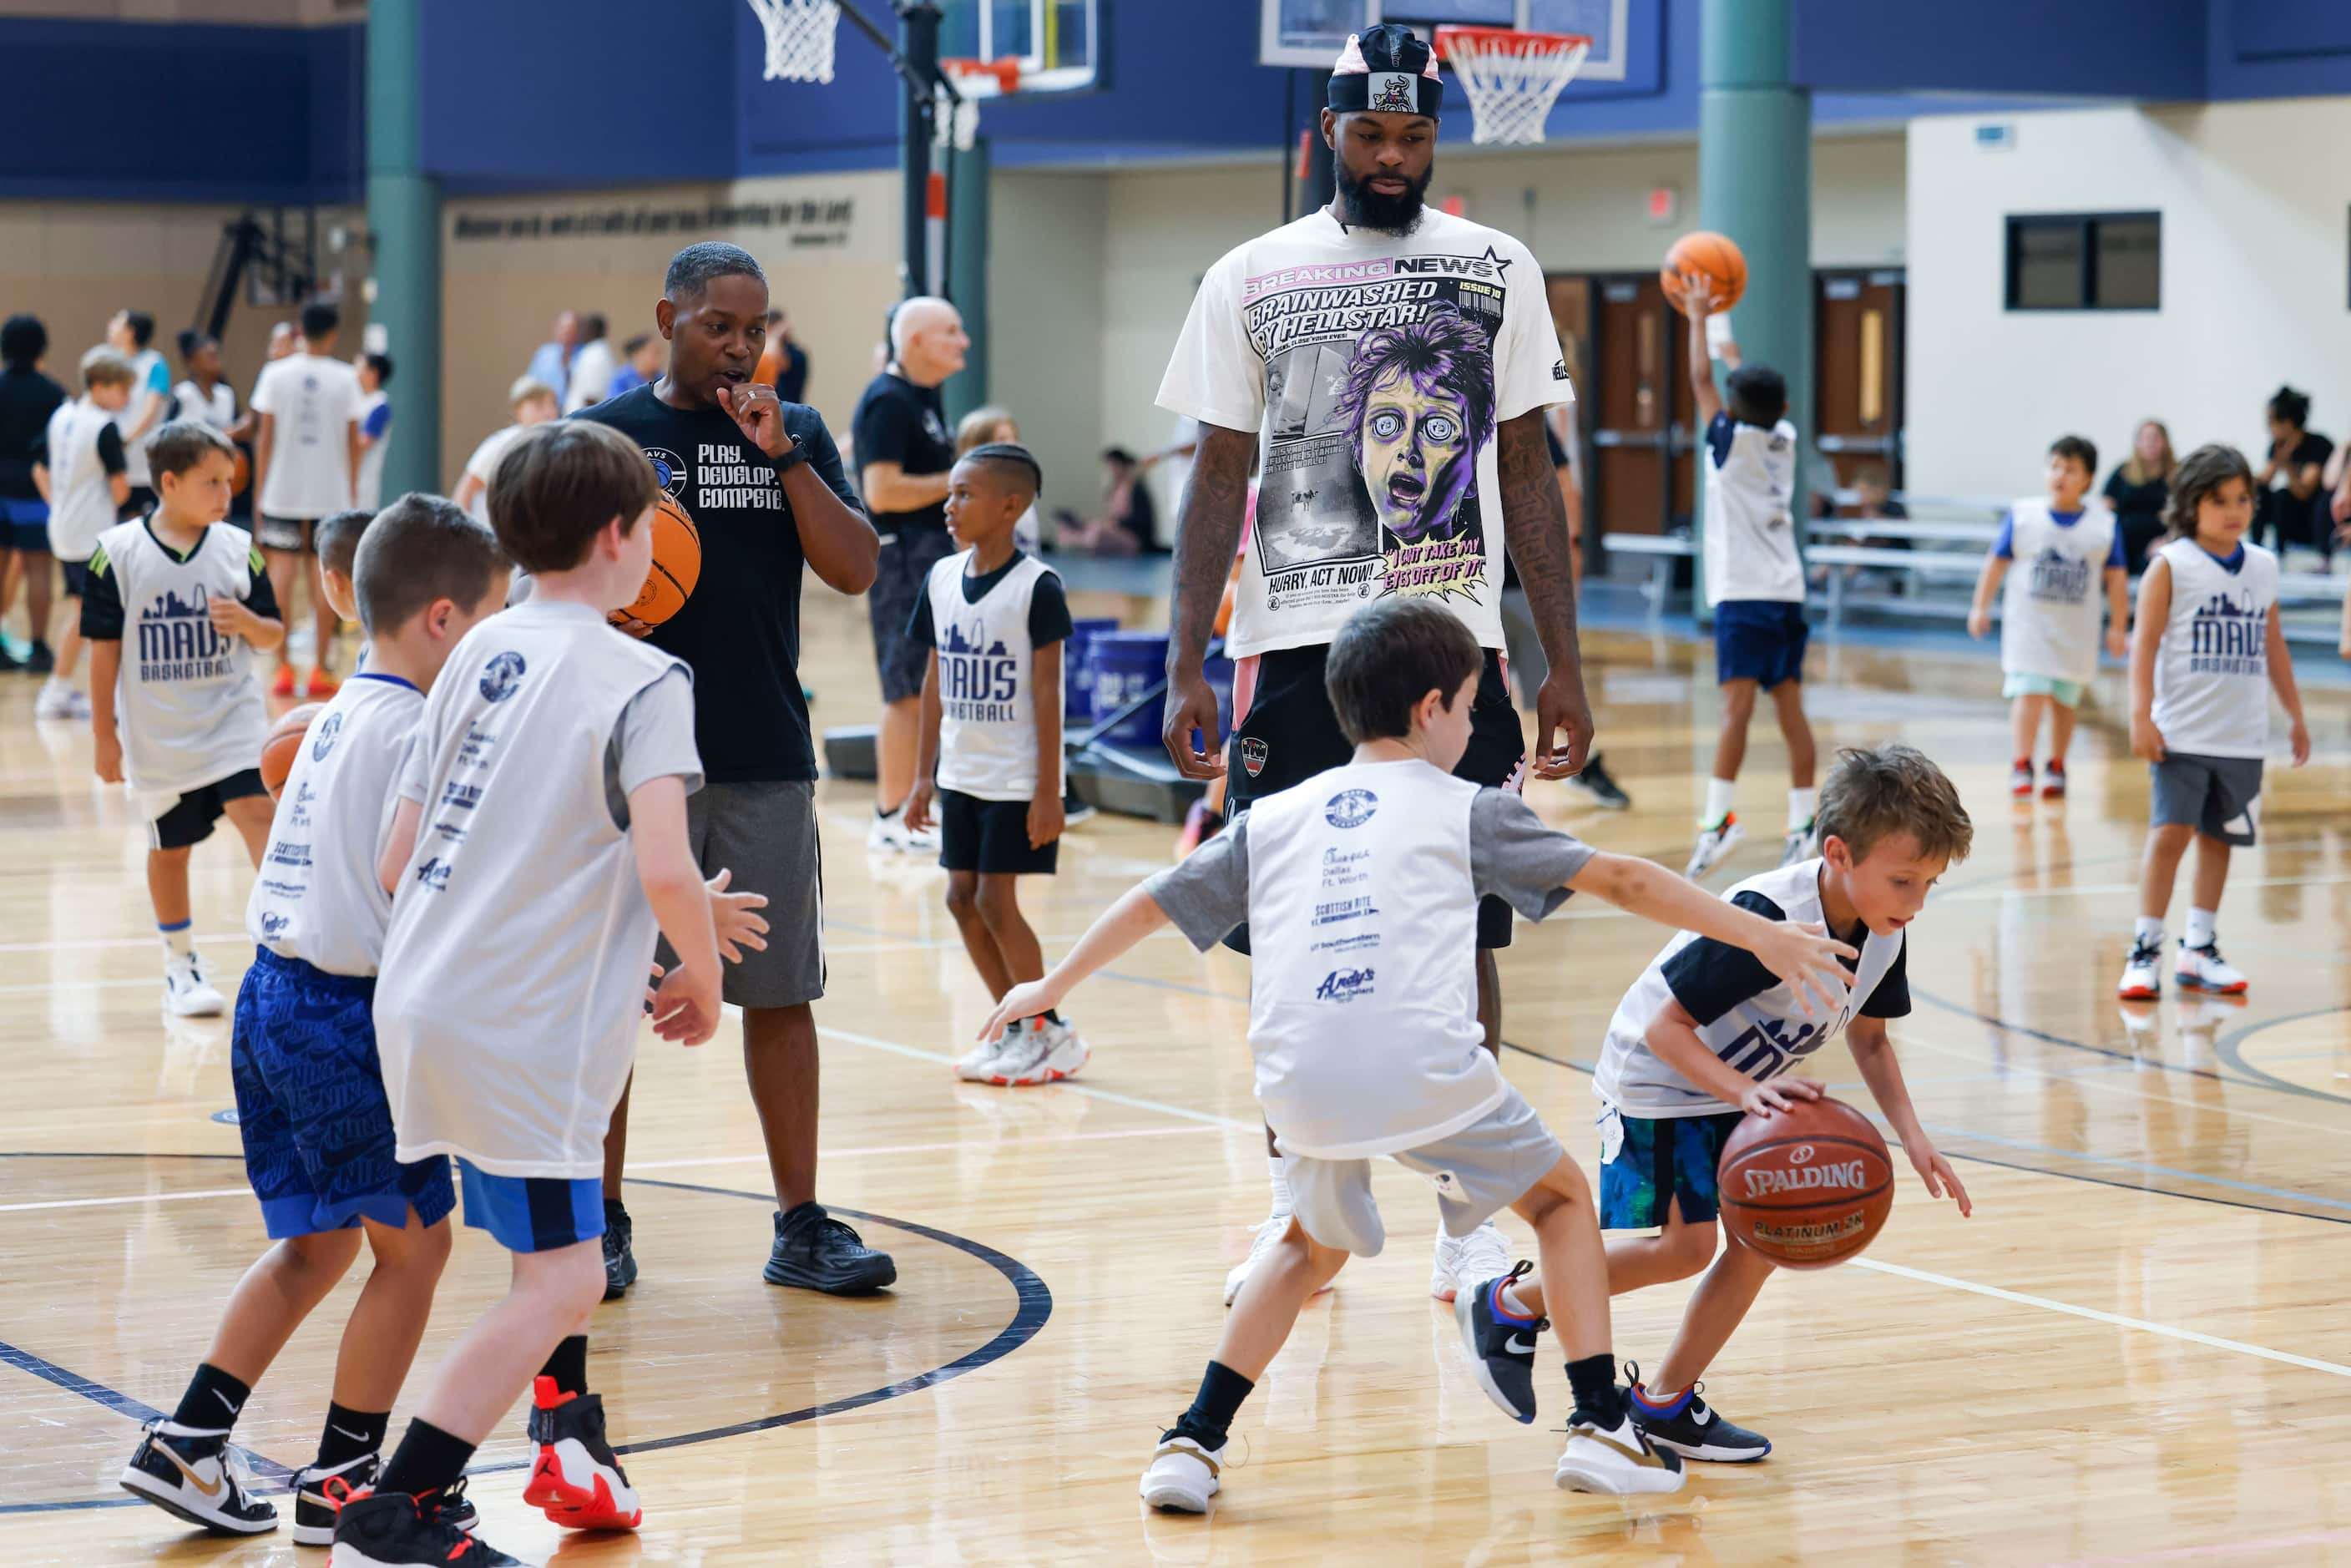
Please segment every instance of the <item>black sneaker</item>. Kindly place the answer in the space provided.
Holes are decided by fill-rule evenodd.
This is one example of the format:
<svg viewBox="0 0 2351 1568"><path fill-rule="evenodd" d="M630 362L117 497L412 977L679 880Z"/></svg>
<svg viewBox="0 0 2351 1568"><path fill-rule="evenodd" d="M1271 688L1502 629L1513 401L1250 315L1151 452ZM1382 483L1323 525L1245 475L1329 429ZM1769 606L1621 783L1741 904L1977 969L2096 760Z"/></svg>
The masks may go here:
<svg viewBox="0 0 2351 1568"><path fill-rule="evenodd" d="M866 1247L854 1228L830 1217L821 1206L810 1202L789 1215L775 1214L775 1241L762 1277L769 1283L842 1295L864 1294L894 1283L895 1265L888 1254Z"/></svg>
<svg viewBox="0 0 2351 1568"><path fill-rule="evenodd" d="M1725 1463L1751 1463L1764 1458L1772 1448L1768 1437L1722 1419L1702 1398L1702 1382L1694 1385L1662 1411L1650 1408L1642 1404L1646 1393L1640 1383L1637 1364L1628 1364L1625 1371L1634 1392L1628 1401L1634 1424L1653 1447L1691 1459Z"/></svg>
<svg viewBox="0 0 2351 1568"><path fill-rule="evenodd" d="M0 638L0 672L18 672L24 669L24 663L18 659L7 646L5 638Z"/></svg>
<svg viewBox="0 0 2351 1568"><path fill-rule="evenodd" d="M240 1455L227 1446L227 1431L200 1432L166 1421L151 1425L119 1480L130 1493L179 1518L215 1534L239 1536L264 1533L277 1527L277 1513L272 1505L250 1496L251 1478Z"/></svg>
<svg viewBox="0 0 2351 1568"><path fill-rule="evenodd" d="M27 656L21 665L25 672L31 674L46 675L54 672L56 656L45 642L37 640L32 643Z"/></svg>
<svg viewBox="0 0 2351 1568"><path fill-rule="evenodd" d="M338 1556L380 1568L524 1568L518 1561L493 1548L454 1522L453 1516L439 1506L439 1497L420 1498L398 1493L375 1493L355 1496L341 1506L333 1533Z"/></svg>
<svg viewBox="0 0 2351 1568"><path fill-rule="evenodd" d="M1520 1260L1509 1274L1456 1292L1454 1312L1479 1383L1497 1406L1521 1424L1532 1424L1538 1411L1533 1379L1537 1335L1549 1325L1547 1319L1520 1317L1509 1313L1499 1300L1502 1290L1532 1270L1531 1264Z"/></svg>
<svg viewBox="0 0 2351 1568"><path fill-rule="evenodd" d="M632 1221L620 1200L604 1199L605 1230L601 1240L606 1281L602 1300L608 1301L622 1298L638 1278L638 1267L632 1252Z"/></svg>
<svg viewBox="0 0 2351 1568"><path fill-rule="evenodd" d="M343 1505L370 1492L381 1469L380 1455L369 1454L333 1468L310 1466L298 1472L294 1479L295 1507L292 1537L297 1545L329 1548L333 1543L336 1521ZM465 1495L466 1479L463 1478L430 1500L434 1508L455 1527L470 1531L478 1522L478 1512Z"/></svg>
<svg viewBox="0 0 2351 1568"><path fill-rule="evenodd" d="M1595 753L1587 758L1582 770L1566 780L1570 787L1583 794L1594 803L1609 810L1619 810L1630 809L1632 800L1615 782L1604 767L1599 754Z"/></svg>

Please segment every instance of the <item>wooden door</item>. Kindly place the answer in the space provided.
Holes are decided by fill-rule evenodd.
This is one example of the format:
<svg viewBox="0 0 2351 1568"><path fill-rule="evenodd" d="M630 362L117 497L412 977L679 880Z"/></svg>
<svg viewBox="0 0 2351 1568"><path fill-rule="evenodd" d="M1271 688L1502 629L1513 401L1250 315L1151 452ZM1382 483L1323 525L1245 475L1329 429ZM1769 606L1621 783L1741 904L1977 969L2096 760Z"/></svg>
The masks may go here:
<svg viewBox="0 0 2351 1568"><path fill-rule="evenodd" d="M1667 530L1673 508L1668 487L1671 431L1677 405L1687 401L1677 383L1680 341L1673 328L1679 319L1667 304L1655 274L1594 278L1592 335L1593 407L1589 429L1593 458L1585 507L1600 532L1658 534Z"/></svg>
<svg viewBox="0 0 2351 1568"><path fill-rule="evenodd" d="M1848 486L1873 468L1882 473L1889 488L1902 487L1902 354L1905 296L1904 274L1896 268L1863 271L1823 271L1816 277L1816 444L1835 471L1839 486Z"/></svg>

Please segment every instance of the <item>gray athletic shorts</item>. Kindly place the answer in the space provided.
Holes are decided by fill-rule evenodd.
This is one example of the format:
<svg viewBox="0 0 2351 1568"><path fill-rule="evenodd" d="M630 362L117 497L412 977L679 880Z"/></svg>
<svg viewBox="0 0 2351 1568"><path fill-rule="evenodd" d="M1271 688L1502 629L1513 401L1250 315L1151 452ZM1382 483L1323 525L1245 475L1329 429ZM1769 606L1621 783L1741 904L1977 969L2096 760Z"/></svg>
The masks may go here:
<svg viewBox="0 0 2351 1568"><path fill-rule="evenodd" d="M821 925L820 856L811 781L709 783L687 798L689 846L705 877L729 869L732 890L763 894L769 901L762 912L768 924L766 951L743 950L742 963L726 965L721 994L726 1003L757 1009L789 1007L820 998L826 988ZM666 967L675 960L664 940L656 959Z"/></svg>
<svg viewBox="0 0 2351 1568"><path fill-rule="evenodd" d="M2171 753L2151 767L2151 825L2187 824L2204 835L2237 847L2252 846L2255 841L2264 764L2262 759Z"/></svg>
<svg viewBox="0 0 2351 1568"><path fill-rule="evenodd" d="M1453 1136L1386 1156L1427 1177L1438 1191L1443 1225L1448 1235L1462 1237L1527 1194L1559 1163L1564 1150L1514 1087L1490 1113ZM1283 1163L1297 1219L1309 1237L1321 1245L1364 1257L1378 1256L1384 1245L1384 1228L1372 1196L1370 1158L1329 1160L1283 1152Z"/></svg>
<svg viewBox="0 0 2351 1568"><path fill-rule="evenodd" d="M1521 587L1505 587L1499 601L1506 643L1507 670L1521 707L1533 708L1537 694L1547 678L1548 666L1526 593Z"/></svg>

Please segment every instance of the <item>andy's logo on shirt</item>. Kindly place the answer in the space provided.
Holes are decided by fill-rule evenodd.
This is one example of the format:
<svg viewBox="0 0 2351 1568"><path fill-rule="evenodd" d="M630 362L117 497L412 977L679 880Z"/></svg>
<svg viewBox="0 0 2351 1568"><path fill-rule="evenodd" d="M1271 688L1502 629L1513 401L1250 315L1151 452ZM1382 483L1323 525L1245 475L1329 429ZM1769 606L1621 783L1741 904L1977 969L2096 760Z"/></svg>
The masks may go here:
<svg viewBox="0 0 2351 1568"><path fill-rule="evenodd" d="M1316 1000L1347 1003L1374 994L1375 971L1369 967L1335 969L1325 976L1314 993Z"/></svg>
<svg viewBox="0 0 2351 1568"><path fill-rule="evenodd" d="M434 857L423 862L415 873L414 881L428 891L440 891L445 889L453 871L451 863Z"/></svg>
<svg viewBox="0 0 2351 1568"><path fill-rule="evenodd" d="M168 589L141 612L138 626L139 678L150 682L179 682L225 679L234 674L230 656L235 639L217 631L211 619L207 591L199 584L193 602L182 600L175 591Z"/></svg>
<svg viewBox="0 0 2351 1568"><path fill-rule="evenodd" d="M950 621L938 645L938 677L943 713L948 717L966 722L1014 722L1017 718L1013 705L1019 694L1019 660L1009 653L1002 639L987 640L985 621L976 616L967 626Z"/></svg>

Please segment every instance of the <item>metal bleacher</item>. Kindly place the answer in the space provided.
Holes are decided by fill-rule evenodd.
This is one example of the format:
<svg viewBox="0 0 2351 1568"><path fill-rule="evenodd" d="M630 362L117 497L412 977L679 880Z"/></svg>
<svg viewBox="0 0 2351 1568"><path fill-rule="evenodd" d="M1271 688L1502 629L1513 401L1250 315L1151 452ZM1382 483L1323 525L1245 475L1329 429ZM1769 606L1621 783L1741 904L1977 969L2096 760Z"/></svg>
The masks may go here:
<svg viewBox="0 0 2351 1568"><path fill-rule="evenodd" d="M1908 516L1897 519L1833 517L1806 523L1804 551L1812 601L1821 606L1826 629L1834 633L1850 614L1885 624L1965 622L1984 556L1998 535L2007 500L1896 493ZM2282 621L2290 642L2335 644L2347 579L2322 571L2284 571L2280 580ZM1602 546L1613 557L1642 557L1651 562L1644 593L1653 620L1675 611L1677 562L1692 559L1696 549L1688 533L1660 535L1610 533L1603 536ZM1838 493L1840 505L1851 504L1851 494Z"/></svg>

